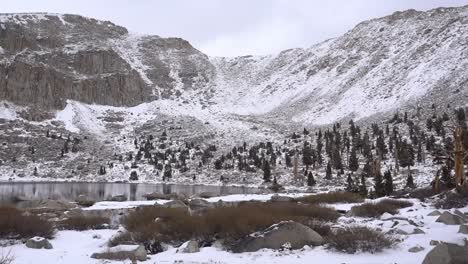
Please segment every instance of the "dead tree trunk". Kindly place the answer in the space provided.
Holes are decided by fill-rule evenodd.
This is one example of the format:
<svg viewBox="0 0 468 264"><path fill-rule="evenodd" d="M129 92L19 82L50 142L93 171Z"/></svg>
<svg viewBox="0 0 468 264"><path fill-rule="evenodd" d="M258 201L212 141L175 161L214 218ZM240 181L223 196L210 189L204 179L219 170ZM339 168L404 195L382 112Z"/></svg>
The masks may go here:
<svg viewBox="0 0 468 264"><path fill-rule="evenodd" d="M460 186L464 184L465 180L464 169L464 165L465 151L463 146L463 142L462 138L463 132L461 127L457 127L453 132L455 147L453 154L454 165L455 177L455 182L457 186Z"/></svg>

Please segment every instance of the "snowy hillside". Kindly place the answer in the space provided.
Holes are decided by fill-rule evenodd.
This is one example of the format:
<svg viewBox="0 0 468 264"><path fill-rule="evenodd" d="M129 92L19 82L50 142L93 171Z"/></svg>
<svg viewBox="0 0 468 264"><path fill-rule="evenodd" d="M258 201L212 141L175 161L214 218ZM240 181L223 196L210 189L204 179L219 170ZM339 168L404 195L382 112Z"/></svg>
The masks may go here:
<svg viewBox="0 0 468 264"><path fill-rule="evenodd" d="M78 69L67 72L73 82L83 79L107 79L106 74L113 74L117 71L130 76L128 81L112 83L121 92L115 93L115 87L108 87L100 93L109 94L112 99L101 98L99 94L87 90L99 88L104 82L98 81L94 84L83 83L80 89L90 95L73 96L76 92L58 94L64 107L66 98L89 103L129 106L162 98L172 101L171 111L198 118L222 121L240 116L249 116L256 120L264 121L263 117L268 117L267 123L319 125L332 123L346 117L358 119L381 113L388 113L418 101L442 101L457 102L466 98L468 92L466 78L467 61L468 7L454 8L440 8L425 12L411 10L397 13L386 17L363 22L341 37L329 40L306 49L293 49L269 56L246 56L234 58L210 58L195 49L187 42L180 39L138 35L110 23L68 15L40 14L17 14L1 15L2 33L0 37L10 41L2 44L4 65L10 65L4 70L11 71L11 63L22 60L33 65L37 63L56 69L61 65L47 57L62 57ZM34 36L38 43L20 42L13 37L19 28L23 31L37 30L41 33ZM24 101L8 92L12 88L6 83L0 98L24 105ZM63 40L57 41L51 34L58 30ZM103 60L98 52L110 53ZM140 86L139 91L129 88L136 85ZM90 58L79 59L87 53ZM132 71L138 73L137 81ZM80 72L81 67L90 68Z"/></svg>
<svg viewBox="0 0 468 264"><path fill-rule="evenodd" d="M433 103L440 109L451 114L456 107L465 106L468 94L468 44L468 7L440 8L424 12L410 10L363 22L342 36L314 45L307 49L293 49L267 56L245 56L233 58L216 58L207 56L181 38L167 38L130 33L124 28L107 21L100 21L75 15L45 14L0 14L0 117L2 128L0 138L6 142L0 149L4 156L0 156L0 171L6 179L30 175L35 169L44 172L43 177L58 178L98 179L95 174L103 166L112 166L103 178L115 180L128 179L129 162L150 137L158 137L167 132L170 137L149 142L156 152L166 150L166 146L159 148L158 144L168 144L178 158L186 142L196 144L197 154L190 154L193 169L208 149L219 148L214 158L244 143L274 142L279 144L294 131L327 126L337 122L347 123L350 118L367 125L372 121L382 122L398 111L417 115L416 123L421 126L434 111ZM139 167L143 180L148 180L154 171L162 172L149 162ZM220 179L216 176L206 180L215 183ZM68 144L77 151L68 154ZM165 154L161 163L170 162ZM186 174L187 181L195 171ZM35 156L36 150L46 155ZM209 169L202 174L209 178ZM422 181L427 183L432 175ZM120 156L119 164L113 167Z"/></svg>

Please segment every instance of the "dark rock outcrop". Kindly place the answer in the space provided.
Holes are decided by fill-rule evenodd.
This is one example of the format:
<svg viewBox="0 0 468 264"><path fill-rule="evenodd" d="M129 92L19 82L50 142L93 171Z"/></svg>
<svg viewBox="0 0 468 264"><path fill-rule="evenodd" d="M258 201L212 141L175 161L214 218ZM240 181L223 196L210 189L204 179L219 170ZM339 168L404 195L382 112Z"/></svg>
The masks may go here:
<svg viewBox="0 0 468 264"><path fill-rule="evenodd" d="M187 41L176 38L161 38L157 36L143 36L135 38L129 35L127 30L110 22L96 20L74 15L63 15L35 13L31 14L0 14L0 100L7 100L20 105L32 105L45 109L63 109L67 99L90 103L117 106L132 106L161 97L181 96L176 90L181 88L185 90L204 87L213 75L214 70L207 56L192 47ZM131 66L131 62L141 66Z"/></svg>

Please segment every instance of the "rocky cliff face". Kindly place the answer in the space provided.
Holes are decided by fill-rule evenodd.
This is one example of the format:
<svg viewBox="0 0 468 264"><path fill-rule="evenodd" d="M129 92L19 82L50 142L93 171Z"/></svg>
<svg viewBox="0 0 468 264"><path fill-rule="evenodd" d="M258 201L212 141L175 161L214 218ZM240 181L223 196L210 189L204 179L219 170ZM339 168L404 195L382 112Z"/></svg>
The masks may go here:
<svg viewBox="0 0 468 264"><path fill-rule="evenodd" d="M82 102L116 106L132 106L161 97L180 96L180 89L197 88L198 83L207 82L210 64L196 61L203 60L208 61L207 57L196 50L186 41L179 39L166 39L155 36L132 38L125 28L110 23L73 15L33 14L5 14L0 16L0 99L6 100L22 105L31 105L47 109L63 109L68 98Z"/></svg>

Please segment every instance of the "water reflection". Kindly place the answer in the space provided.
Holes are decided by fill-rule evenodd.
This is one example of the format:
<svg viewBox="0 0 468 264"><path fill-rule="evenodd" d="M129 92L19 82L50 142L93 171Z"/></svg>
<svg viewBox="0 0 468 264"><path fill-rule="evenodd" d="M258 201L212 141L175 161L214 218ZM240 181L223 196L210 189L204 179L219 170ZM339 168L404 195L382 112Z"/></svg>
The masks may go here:
<svg viewBox="0 0 468 264"><path fill-rule="evenodd" d="M176 184L147 184L125 183L94 183L72 182L45 182L15 183L10 182L6 183L0 183L0 203L9 203L18 198L23 199L53 199L73 201L81 194L85 195L97 201L105 200L117 195L126 195L131 200L144 200L143 195L154 192L168 194L172 193L183 194L190 196L204 192L210 192L218 195L241 194L252 194L261 192L258 188L227 186L184 185Z"/></svg>

